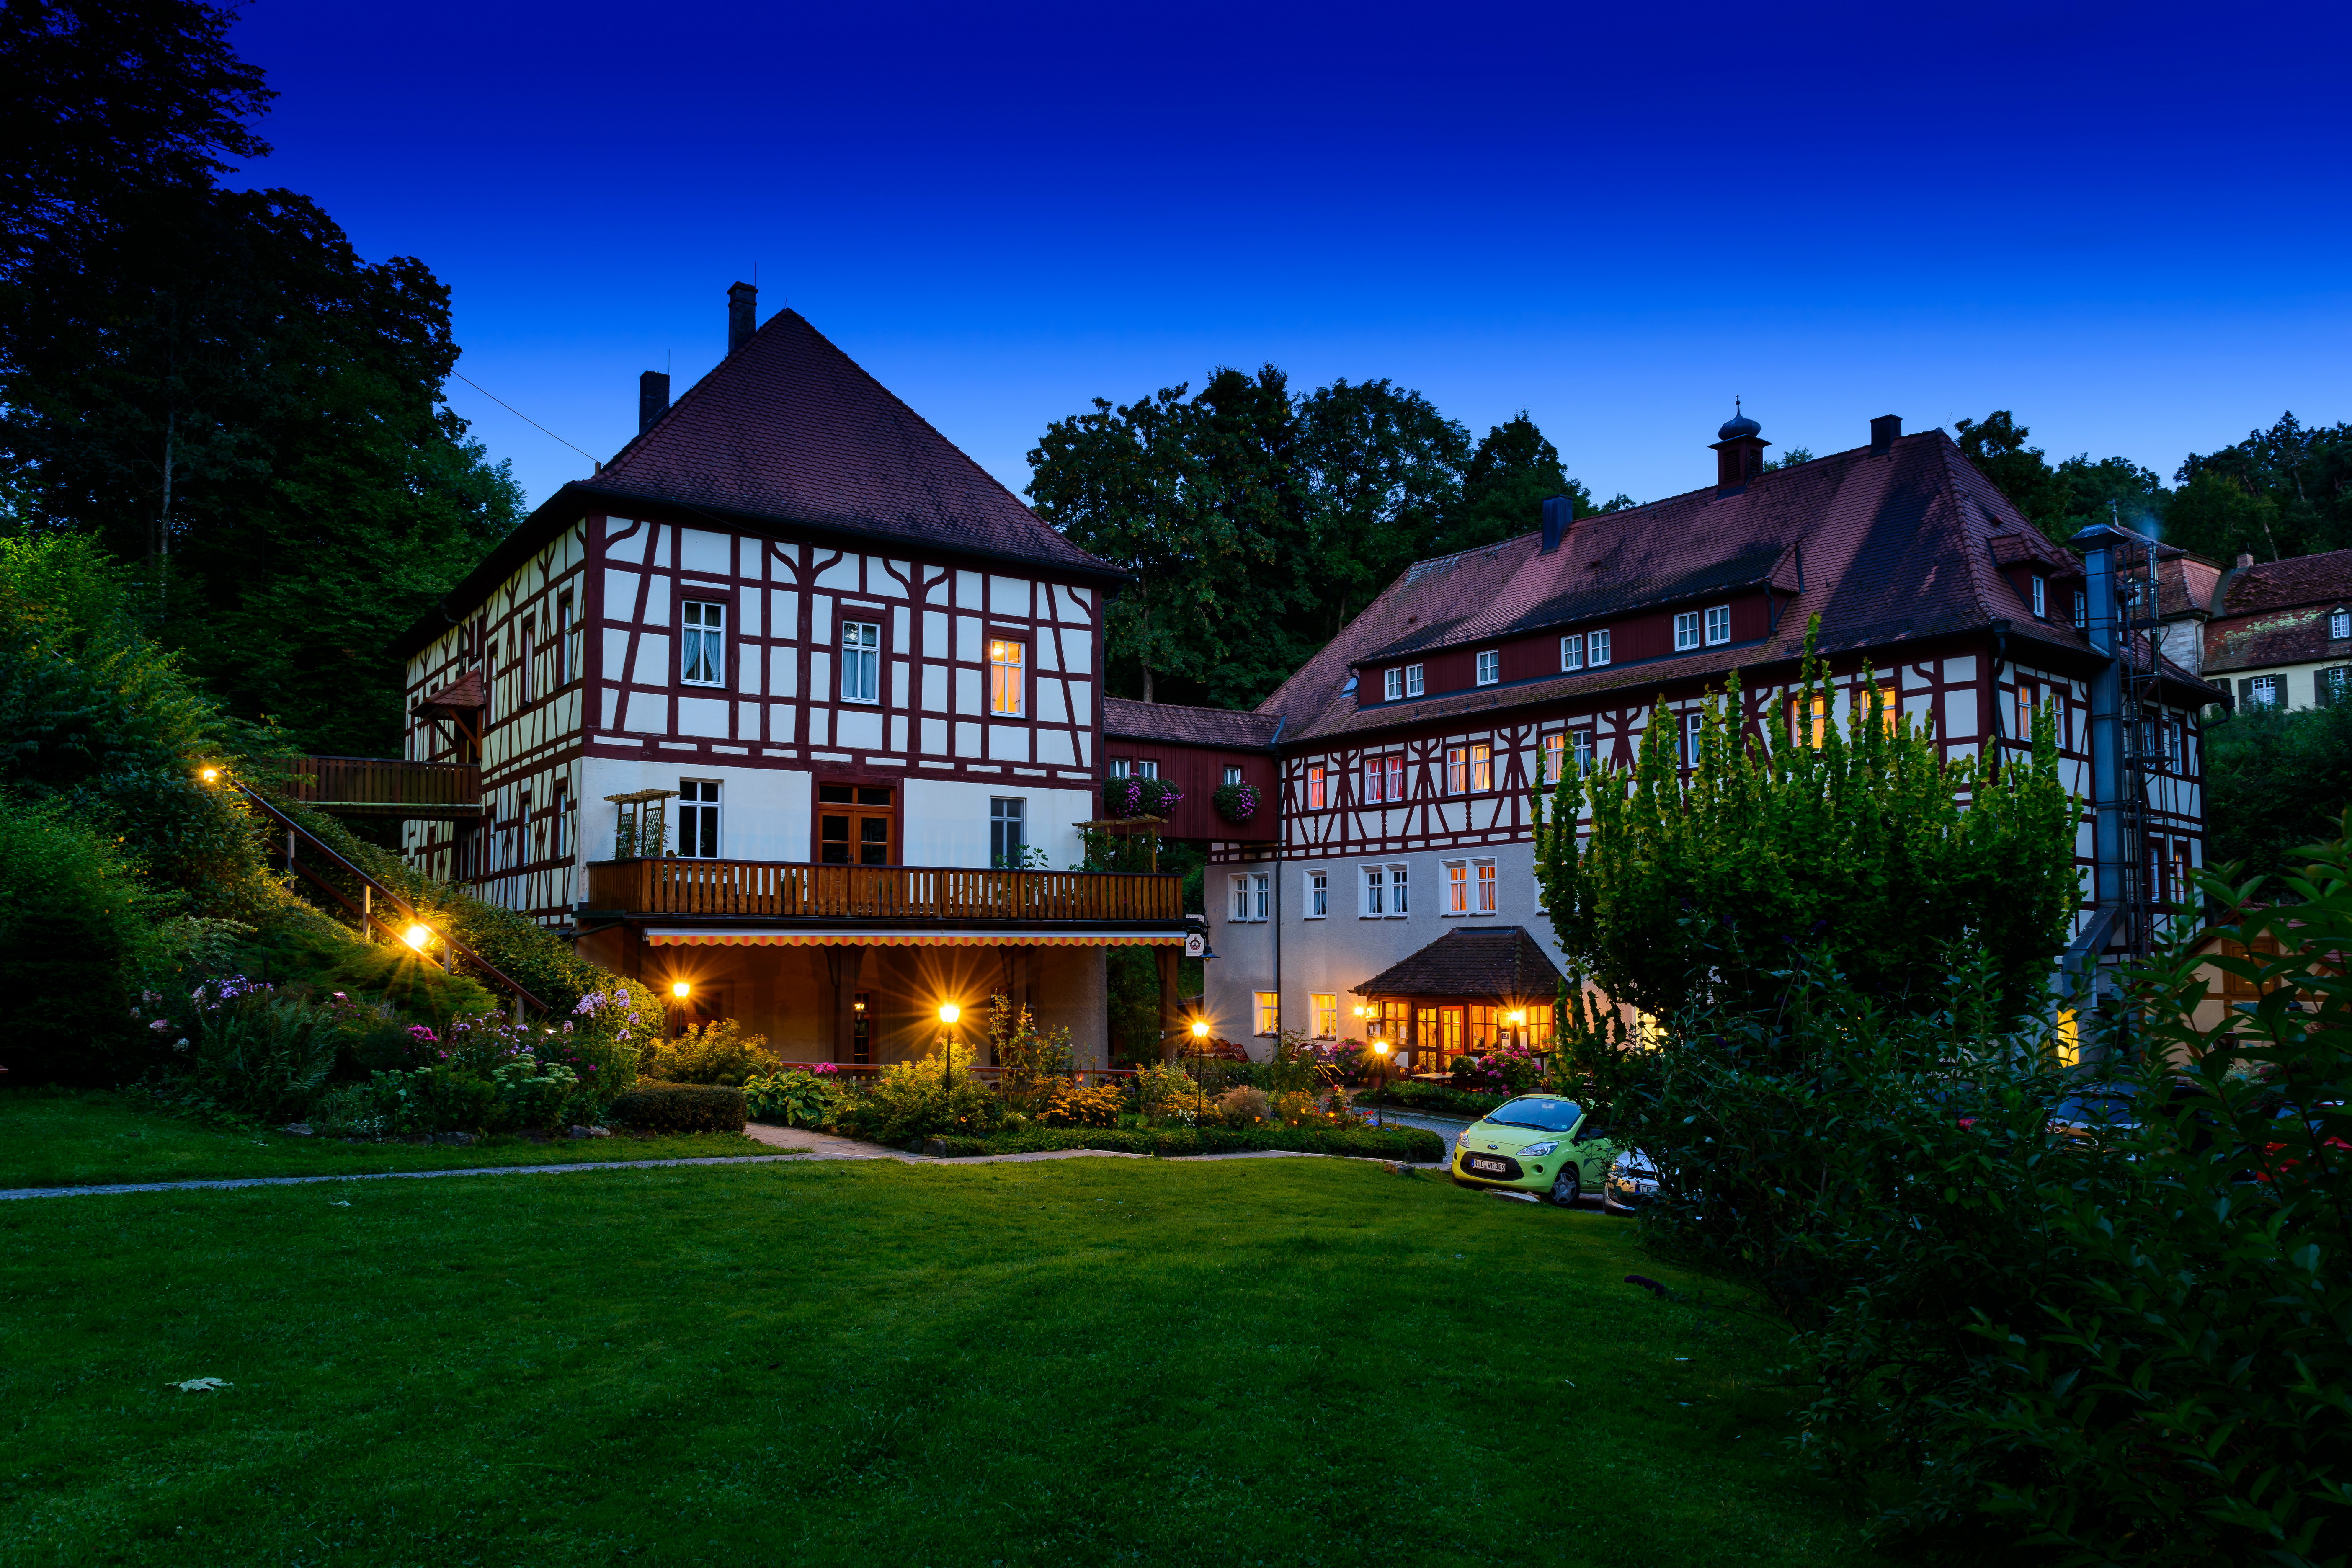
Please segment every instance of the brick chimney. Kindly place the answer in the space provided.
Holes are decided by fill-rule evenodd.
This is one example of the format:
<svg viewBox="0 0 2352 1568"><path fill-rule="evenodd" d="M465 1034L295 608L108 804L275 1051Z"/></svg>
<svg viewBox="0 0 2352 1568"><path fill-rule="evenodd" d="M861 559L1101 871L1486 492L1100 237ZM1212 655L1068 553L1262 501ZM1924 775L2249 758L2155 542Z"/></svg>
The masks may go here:
<svg viewBox="0 0 2352 1568"><path fill-rule="evenodd" d="M1874 455L1883 455L1889 451L1894 441L1902 436L1902 416L1890 415L1875 417L1870 421L1870 448Z"/></svg>
<svg viewBox="0 0 2352 1568"><path fill-rule="evenodd" d="M1710 446L1718 455L1717 489L1723 492L1736 492L1763 469L1763 451L1770 444L1760 437L1760 425L1739 411L1739 404L1735 400L1735 417L1719 427L1719 440Z"/></svg>
<svg viewBox="0 0 2352 1568"><path fill-rule="evenodd" d="M1572 521L1573 500L1563 496L1546 499L1542 504L1541 538L1540 553L1551 553L1558 551Z"/></svg>
<svg viewBox="0 0 2352 1568"><path fill-rule="evenodd" d="M730 287L729 293L729 353L732 353L751 337L756 329L756 286L738 281Z"/></svg>
<svg viewBox="0 0 2352 1568"><path fill-rule="evenodd" d="M670 400L670 378L667 374L649 372L641 373L639 389L640 434L644 433L667 411Z"/></svg>

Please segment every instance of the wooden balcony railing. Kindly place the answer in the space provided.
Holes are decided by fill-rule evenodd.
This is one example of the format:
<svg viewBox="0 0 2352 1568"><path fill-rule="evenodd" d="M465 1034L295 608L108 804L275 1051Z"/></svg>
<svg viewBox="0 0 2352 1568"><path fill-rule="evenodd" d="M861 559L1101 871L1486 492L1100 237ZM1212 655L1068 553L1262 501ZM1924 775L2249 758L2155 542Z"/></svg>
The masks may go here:
<svg viewBox="0 0 2352 1568"><path fill-rule="evenodd" d="M683 916L838 920L986 921L1135 921L1177 923L1182 920L1181 876L1171 875L916 867L882 867L671 858L591 863L586 868L588 909Z"/></svg>
<svg viewBox="0 0 2352 1568"><path fill-rule="evenodd" d="M289 785L290 798L334 813L429 818L468 817L479 814L479 768L473 764L325 755L312 755L293 760Z"/></svg>

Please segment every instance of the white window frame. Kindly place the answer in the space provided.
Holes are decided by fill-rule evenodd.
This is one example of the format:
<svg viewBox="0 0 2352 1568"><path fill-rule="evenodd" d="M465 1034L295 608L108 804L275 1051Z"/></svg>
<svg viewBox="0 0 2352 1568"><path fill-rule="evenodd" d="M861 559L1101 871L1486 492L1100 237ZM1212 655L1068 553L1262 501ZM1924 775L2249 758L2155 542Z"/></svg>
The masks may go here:
<svg viewBox="0 0 2352 1568"><path fill-rule="evenodd" d="M1612 661L1612 637L1610 629L1602 628L1591 631L1586 634L1588 668L1608 667Z"/></svg>
<svg viewBox="0 0 2352 1568"><path fill-rule="evenodd" d="M1258 1037L1271 1037L1278 1033L1280 1014L1279 992L1257 991L1253 993L1255 1034Z"/></svg>
<svg viewBox="0 0 2352 1568"><path fill-rule="evenodd" d="M1305 874L1305 920L1321 920L1328 917L1328 877L1326 871L1309 871Z"/></svg>
<svg viewBox="0 0 2352 1568"><path fill-rule="evenodd" d="M1138 759L1135 763L1137 777L1157 779L1160 776L1159 761L1152 759Z"/></svg>
<svg viewBox="0 0 2352 1568"><path fill-rule="evenodd" d="M1307 809L1318 811L1329 808L1329 769L1326 763L1311 763L1306 769L1306 791Z"/></svg>
<svg viewBox="0 0 2352 1568"><path fill-rule="evenodd" d="M1383 672L1383 691L1385 700L1391 701L1402 700L1404 689L1403 670L1402 667L1389 668Z"/></svg>
<svg viewBox="0 0 2352 1568"><path fill-rule="evenodd" d="M2261 675L2249 678L2248 706L2284 707L2285 694L2285 680L2283 675Z"/></svg>
<svg viewBox="0 0 2352 1568"><path fill-rule="evenodd" d="M2331 641L2352 640L2352 611L2341 607L2330 611L2328 637Z"/></svg>
<svg viewBox="0 0 2352 1568"><path fill-rule="evenodd" d="M1731 607L1727 605L1708 607L1705 612L1705 642L1709 647L1727 645L1731 640Z"/></svg>
<svg viewBox="0 0 2352 1568"><path fill-rule="evenodd" d="M1593 766L1595 752L1593 728L1588 727L1570 731L1571 752L1575 760L1574 764L1580 774L1590 773Z"/></svg>
<svg viewBox="0 0 2352 1568"><path fill-rule="evenodd" d="M1492 742L1473 742L1469 747L1469 793L1490 793L1494 788L1494 763Z"/></svg>
<svg viewBox="0 0 2352 1568"><path fill-rule="evenodd" d="M1560 668L1564 673L1583 668L1585 660L1584 648L1585 639L1583 634L1567 634L1560 638Z"/></svg>
<svg viewBox="0 0 2352 1568"><path fill-rule="evenodd" d="M2031 596L2032 614L2037 618L2047 618L2046 579L2039 574L2031 576Z"/></svg>
<svg viewBox="0 0 2352 1568"><path fill-rule="evenodd" d="M1270 897L1270 877L1267 873L1252 874L1250 879L1253 902L1253 911L1250 918L1254 923L1264 922L1269 919Z"/></svg>
<svg viewBox="0 0 2352 1568"><path fill-rule="evenodd" d="M880 623L845 620L841 623L841 642L840 700L845 702L872 705L880 704Z"/></svg>
<svg viewBox="0 0 2352 1568"><path fill-rule="evenodd" d="M1557 784L1565 775L1568 765L1568 737L1565 731L1553 731L1542 737L1538 760L1539 770L1544 783Z"/></svg>
<svg viewBox="0 0 2352 1568"><path fill-rule="evenodd" d="M1499 649L1480 650L1475 656L1476 685L1483 687L1500 683Z"/></svg>
<svg viewBox="0 0 2352 1568"><path fill-rule="evenodd" d="M1234 874L1229 878L1231 899L1229 908L1229 923L1249 923L1249 877L1244 874Z"/></svg>
<svg viewBox="0 0 2352 1568"><path fill-rule="evenodd" d="M1471 876L1469 862L1460 859L1441 861L1441 903L1439 912L1442 918L1453 918L1468 914L1471 905Z"/></svg>
<svg viewBox="0 0 2352 1568"><path fill-rule="evenodd" d="M1498 863L1492 858L1473 860L1472 867L1475 884L1472 902L1472 911L1475 915L1490 916L1496 914L1498 908Z"/></svg>
<svg viewBox="0 0 2352 1568"><path fill-rule="evenodd" d="M1389 874L1389 900L1391 910L1388 919L1403 919L1409 917L1409 868L1406 864L1390 863L1387 868Z"/></svg>
<svg viewBox="0 0 2352 1568"><path fill-rule="evenodd" d="M688 597L682 601L680 610L679 679L681 685L722 688L727 684L726 605L713 601Z"/></svg>
<svg viewBox="0 0 2352 1568"><path fill-rule="evenodd" d="M1423 697L1425 689L1424 667L1419 663L1405 666L1405 695L1410 699Z"/></svg>
<svg viewBox="0 0 2352 1568"><path fill-rule="evenodd" d="M2073 591L2073 625L2079 629L2087 628L2087 595L2084 590L2077 589Z"/></svg>
<svg viewBox="0 0 2352 1568"><path fill-rule="evenodd" d="M1360 919L1386 919L1385 890L1385 866L1363 866L1359 880L1360 899Z"/></svg>
<svg viewBox="0 0 2352 1568"><path fill-rule="evenodd" d="M1338 994L1309 993L1309 1000L1315 1034L1310 1037L1329 1039L1337 1037L1339 1015Z"/></svg>
<svg viewBox="0 0 2352 1568"><path fill-rule="evenodd" d="M1234 765L1223 766L1221 782L1224 785L1236 785L1244 783L1243 771L1241 767Z"/></svg>
<svg viewBox="0 0 2352 1568"><path fill-rule="evenodd" d="M1026 718L1027 643L1016 637L992 637L988 639L989 717L997 721ZM1010 705L1003 701L1009 692Z"/></svg>
<svg viewBox="0 0 2352 1568"><path fill-rule="evenodd" d="M1674 617L1674 646L1676 652L1696 649L1701 647L1702 619L1700 612L1677 612Z"/></svg>
<svg viewBox="0 0 2352 1568"><path fill-rule="evenodd" d="M1699 758L1700 743L1705 716L1701 710L1692 710L1683 712L1679 724L1682 763L1686 768L1696 766Z"/></svg>
<svg viewBox="0 0 2352 1568"><path fill-rule="evenodd" d="M1130 776L1132 764L1130 759L1121 758L1114 758L1109 761L1110 777L1114 779L1123 779Z"/></svg>
<svg viewBox="0 0 2352 1568"><path fill-rule="evenodd" d="M1465 744L1445 748L1444 765L1443 793L1450 797L1468 794L1469 764L1469 747Z"/></svg>

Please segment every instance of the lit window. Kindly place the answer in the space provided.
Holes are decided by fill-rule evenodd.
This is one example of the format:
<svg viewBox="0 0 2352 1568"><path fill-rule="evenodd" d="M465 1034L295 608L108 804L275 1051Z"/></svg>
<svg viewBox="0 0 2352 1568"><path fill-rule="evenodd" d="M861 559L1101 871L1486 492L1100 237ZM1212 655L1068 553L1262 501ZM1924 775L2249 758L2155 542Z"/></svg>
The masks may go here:
<svg viewBox="0 0 2352 1568"><path fill-rule="evenodd" d="M1405 693L1408 698L1419 698L1424 694L1424 682L1423 667L1418 663L1405 667Z"/></svg>
<svg viewBox="0 0 2352 1568"><path fill-rule="evenodd" d="M1589 632L1586 637L1588 664L1591 667L1606 666L1612 662L1612 633L1606 629Z"/></svg>
<svg viewBox="0 0 2352 1568"><path fill-rule="evenodd" d="M679 787L677 853L684 858L717 858L719 854L720 836L719 809L719 785L717 782L681 780Z"/></svg>
<svg viewBox="0 0 2352 1568"><path fill-rule="evenodd" d="M1378 759L1369 759L1364 765L1364 777L1363 796L1366 804L1381 804L1384 800L1382 763Z"/></svg>
<svg viewBox="0 0 2352 1568"><path fill-rule="evenodd" d="M1312 871L1306 874L1307 919L1326 919L1328 911L1328 873L1321 871Z"/></svg>
<svg viewBox="0 0 2352 1568"><path fill-rule="evenodd" d="M1729 605L1709 607L1706 612L1706 641L1708 646L1717 646L1729 643L1731 637L1731 614Z"/></svg>
<svg viewBox="0 0 2352 1568"><path fill-rule="evenodd" d="M2330 639L2339 641L2352 638L2352 610L2339 607L2331 611L2328 624Z"/></svg>
<svg viewBox="0 0 2352 1568"><path fill-rule="evenodd" d="M1584 668L1585 656L1584 647L1585 640L1582 634L1571 634L1560 637L1560 668L1562 671L1572 671Z"/></svg>
<svg viewBox="0 0 2352 1568"><path fill-rule="evenodd" d="M1447 748L1445 766L1445 790L1448 795L1463 795L1468 792L1468 748L1457 746Z"/></svg>
<svg viewBox="0 0 2352 1568"><path fill-rule="evenodd" d="M1225 785L1239 785L1243 781L1243 768L1228 765L1223 769L1222 784Z"/></svg>
<svg viewBox="0 0 2352 1568"><path fill-rule="evenodd" d="M1790 737L1793 744L1819 749L1824 743L1829 725L1827 693L1815 692L1808 696L1790 698Z"/></svg>
<svg viewBox="0 0 2352 1568"><path fill-rule="evenodd" d="M2032 736L2034 710L2039 704L2035 689L2030 682L2020 680L2016 688L2017 719L2015 739L2030 740Z"/></svg>
<svg viewBox="0 0 2352 1568"><path fill-rule="evenodd" d="M1890 734L1896 731L1899 722L1899 704L1896 690L1892 687L1876 687L1866 685L1854 688L1853 695L1854 722L1865 723L1874 690L1879 710L1882 728Z"/></svg>
<svg viewBox="0 0 2352 1568"><path fill-rule="evenodd" d="M879 703L879 624L845 621L842 625L841 699L847 702Z"/></svg>
<svg viewBox="0 0 2352 1568"><path fill-rule="evenodd" d="M1476 683L1482 686L1499 682L1499 650L1483 650L1476 655Z"/></svg>
<svg viewBox="0 0 2352 1568"><path fill-rule="evenodd" d="M1567 736L1561 732L1555 732L1543 737L1538 763L1542 782L1556 783L1564 775Z"/></svg>
<svg viewBox="0 0 2352 1568"><path fill-rule="evenodd" d="M1492 914L1496 912L1498 886L1496 863L1492 861L1475 862L1476 882L1476 913Z"/></svg>
<svg viewBox="0 0 2352 1568"><path fill-rule="evenodd" d="M699 685L724 685L726 660L724 637L726 611L724 605L689 599L681 605L683 621L680 648L680 679L683 683Z"/></svg>
<svg viewBox="0 0 2352 1568"><path fill-rule="evenodd" d="M2031 595L2032 613L2036 618L2046 618L2047 614L2046 598L2046 580L2037 574L2031 578Z"/></svg>
<svg viewBox="0 0 2352 1568"><path fill-rule="evenodd" d="M991 828L992 865L1000 868L1017 868L1022 864L1025 847L1024 831L1024 802L1019 798L994 798L992 802Z"/></svg>
<svg viewBox="0 0 2352 1568"><path fill-rule="evenodd" d="M1404 687L1402 668L1396 668L1384 671L1383 685L1385 700L1391 701L1402 700Z"/></svg>
<svg viewBox="0 0 2352 1568"><path fill-rule="evenodd" d="M1482 793L1494 789L1492 751L1491 743L1479 742L1470 746L1470 771L1469 790L1474 793Z"/></svg>
<svg viewBox="0 0 2352 1568"><path fill-rule="evenodd" d="M1385 763L1387 795L1390 802L1402 804L1406 798L1404 773L1405 762L1402 753L1387 757Z"/></svg>
<svg viewBox="0 0 2352 1568"><path fill-rule="evenodd" d="M1383 867L1365 867L1363 873L1362 900L1360 912L1364 917L1376 918L1385 915L1385 875Z"/></svg>
<svg viewBox="0 0 2352 1568"><path fill-rule="evenodd" d="M1572 731L1574 763L1580 773L1589 773L1594 765L1593 731L1586 729Z"/></svg>
<svg viewBox="0 0 2352 1568"><path fill-rule="evenodd" d="M1701 615L1697 612L1684 612L1675 615L1674 620L1675 647L1677 651L1696 648L1701 646Z"/></svg>
<svg viewBox="0 0 2352 1568"><path fill-rule="evenodd" d="M1443 863L1445 882L1443 893L1443 912L1450 917L1468 913L1470 892L1469 871L1466 862L1454 861Z"/></svg>
<svg viewBox="0 0 2352 1568"><path fill-rule="evenodd" d="M1019 717L1025 712L1025 644L1016 640L993 637L988 644L990 711L996 716Z"/></svg>
<svg viewBox="0 0 2352 1568"><path fill-rule="evenodd" d="M1337 994L1310 994L1315 1037L1332 1038L1337 1037L1339 1013Z"/></svg>
<svg viewBox="0 0 2352 1568"><path fill-rule="evenodd" d="M1255 1035L1262 1037L1276 1035L1279 1028L1279 1000L1277 992L1255 992Z"/></svg>
<svg viewBox="0 0 2352 1568"><path fill-rule="evenodd" d="M1309 764L1307 773L1307 809L1317 811L1327 809L1327 772L1324 764Z"/></svg>

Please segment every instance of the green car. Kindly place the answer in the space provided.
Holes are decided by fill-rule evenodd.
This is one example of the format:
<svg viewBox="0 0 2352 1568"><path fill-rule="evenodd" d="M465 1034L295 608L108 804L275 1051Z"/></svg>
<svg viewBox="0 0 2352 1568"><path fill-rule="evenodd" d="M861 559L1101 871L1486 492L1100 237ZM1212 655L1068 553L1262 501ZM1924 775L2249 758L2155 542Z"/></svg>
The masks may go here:
<svg viewBox="0 0 2352 1568"><path fill-rule="evenodd" d="M1573 1206L1586 1191L1599 1191L1617 1150L1603 1130L1576 1102L1553 1096L1528 1095L1511 1100L1464 1131L1455 1141L1452 1173L1458 1184L1536 1193L1562 1206Z"/></svg>

